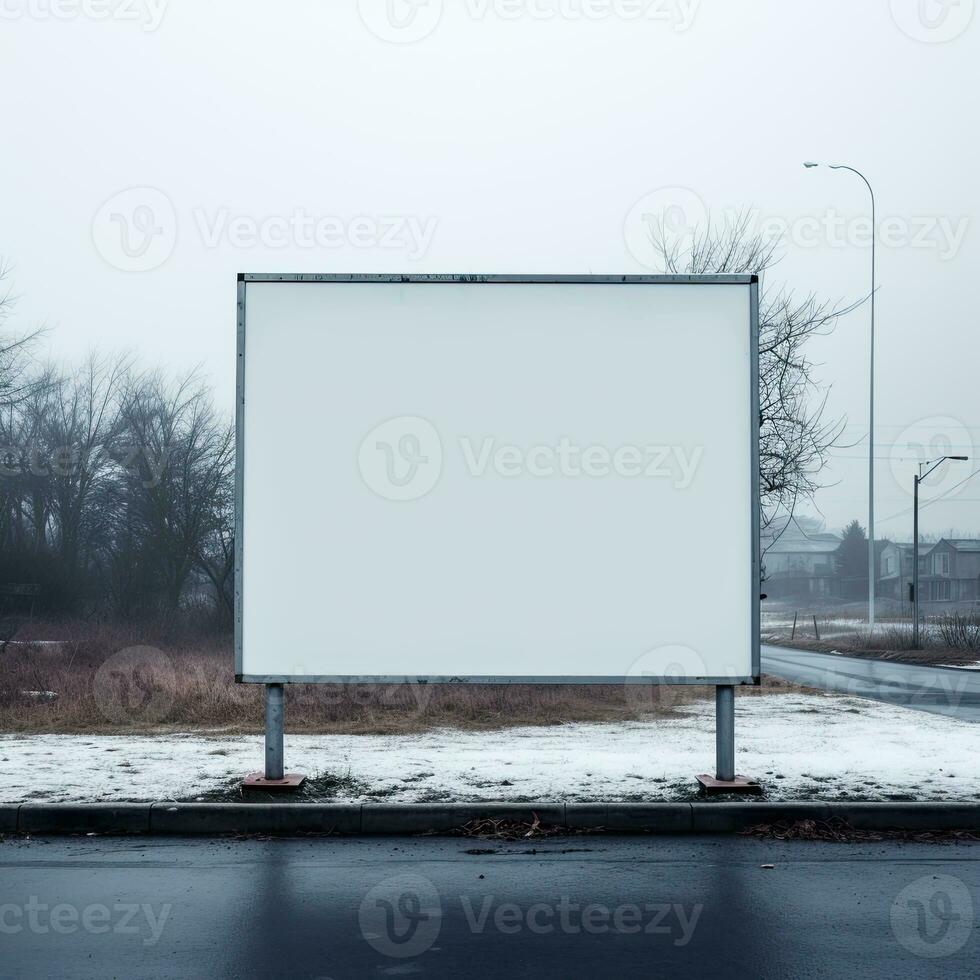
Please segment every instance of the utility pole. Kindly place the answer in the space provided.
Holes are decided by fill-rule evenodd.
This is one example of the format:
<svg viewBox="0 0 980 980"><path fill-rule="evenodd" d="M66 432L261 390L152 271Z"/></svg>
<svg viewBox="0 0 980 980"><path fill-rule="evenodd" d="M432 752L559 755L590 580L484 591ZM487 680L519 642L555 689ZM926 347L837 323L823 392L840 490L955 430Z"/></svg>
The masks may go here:
<svg viewBox="0 0 980 980"><path fill-rule="evenodd" d="M840 164L830 164L829 168L835 170L847 170L857 175L864 183L870 195L872 232L871 244L870 345L869 414L868 495L868 540L869 558L868 581L868 605L869 631L873 632L875 625L875 604L876 570L874 512L874 455L875 433L874 408L875 366L875 309L876 287L876 240L877 236L875 195L869 180L862 172L851 166ZM817 162L808 161L803 164L808 170L820 166Z"/></svg>
<svg viewBox="0 0 980 980"><path fill-rule="evenodd" d="M933 461L927 461L918 465L918 473L914 475L913 536L913 584L912 588L913 608L913 649L919 649L919 584L918 580L919 556L919 487L923 480L943 462L949 460L964 461L968 460L968 456L945 456ZM923 474L923 466L929 466L928 470Z"/></svg>

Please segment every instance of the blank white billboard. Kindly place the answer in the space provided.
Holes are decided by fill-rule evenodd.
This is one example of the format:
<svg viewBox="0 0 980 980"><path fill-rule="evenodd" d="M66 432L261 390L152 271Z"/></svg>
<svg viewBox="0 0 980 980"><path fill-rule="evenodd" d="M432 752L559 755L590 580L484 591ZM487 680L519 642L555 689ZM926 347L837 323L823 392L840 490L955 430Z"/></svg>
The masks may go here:
<svg viewBox="0 0 980 980"><path fill-rule="evenodd" d="M750 683L758 680L756 285L754 277L519 277L245 276L239 280L239 351L236 675L250 682L327 681Z"/></svg>

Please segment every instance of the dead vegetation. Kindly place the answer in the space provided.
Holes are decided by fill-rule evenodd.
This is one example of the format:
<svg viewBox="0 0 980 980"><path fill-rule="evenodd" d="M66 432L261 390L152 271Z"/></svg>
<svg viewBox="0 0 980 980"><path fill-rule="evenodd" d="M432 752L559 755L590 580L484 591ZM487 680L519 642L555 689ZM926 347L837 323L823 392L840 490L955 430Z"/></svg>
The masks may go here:
<svg viewBox="0 0 980 980"><path fill-rule="evenodd" d="M231 638L225 635L192 633L155 626L96 625L75 621L47 623L24 623L15 640L0 648L0 732L117 734L193 731L221 734L255 733L263 731L263 691L261 686L235 683ZM713 696L712 689L692 686L644 687L613 685L297 685L287 688L287 730L298 733L407 734L438 728L485 729L581 722L623 721L672 715L685 706ZM763 688L740 688L739 697L798 692L804 689L775 678L766 678Z"/></svg>
<svg viewBox="0 0 980 980"><path fill-rule="evenodd" d="M739 833L743 836L751 836L763 839L786 841L818 841L838 843L878 842L884 840L898 840L922 843L944 843L971 842L980 840L980 835L968 830L896 830L874 831L855 828L842 818L835 817L825 821L814 820L780 821L755 825Z"/></svg>
<svg viewBox="0 0 980 980"><path fill-rule="evenodd" d="M532 814L532 820L528 821L512 818L480 818L472 820L460 827L450 831L448 835L499 841L518 841L534 838L538 839L543 838L569 836L578 833L561 826L542 823L536 814ZM494 853L491 851L469 851L466 853Z"/></svg>

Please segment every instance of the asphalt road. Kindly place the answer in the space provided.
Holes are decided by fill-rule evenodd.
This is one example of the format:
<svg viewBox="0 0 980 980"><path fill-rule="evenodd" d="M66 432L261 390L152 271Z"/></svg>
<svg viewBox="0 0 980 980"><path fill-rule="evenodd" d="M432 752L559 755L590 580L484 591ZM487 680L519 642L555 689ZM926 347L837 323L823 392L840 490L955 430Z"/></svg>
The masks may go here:
<svg viewBox="0 0 980 980"><path fill-rule="evenodd" d="M762 645L762 668L764 672L798 683L818 688L886 702L975 722L980 721L980 670L924 666L850 657Z"/></svg>
<svg viewBox="0 0 980 980"><path fill-rule="evenodd" d="M573 837L510 844L447 838L242 840L98 838L7 840L0 844L0 972L3 977L312 977L339 980L376 976L489 977L835 977L973 976L980 957L980 845L775 843L736 837Z"/></svg>

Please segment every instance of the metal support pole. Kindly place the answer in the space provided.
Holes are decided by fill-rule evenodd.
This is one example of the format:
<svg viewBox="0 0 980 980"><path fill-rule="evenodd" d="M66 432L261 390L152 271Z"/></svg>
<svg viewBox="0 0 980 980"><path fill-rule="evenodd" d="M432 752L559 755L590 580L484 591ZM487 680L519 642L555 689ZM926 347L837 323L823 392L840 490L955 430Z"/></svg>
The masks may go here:
<svg viewBox="0 0 980 980"><path fill-rule="evenodd" d="M913 604L913 649L919 649L919 593L918 570L919 532L918 524L919 514L919 477L916 473L914 477L913 562L913 568L912 572L913 580L912 594Z"/></svg>
<svg viewBox="0 0 980 980"><path fill-rule="evenodd" d="M282 684L267 684L266 689L265 745L265 780L282 780L284 776L284 755L283 744L284 722L284 688Z"/></svg>
<svg viewBox="0 0 980 980"><path fill-rule="evenodd" d="M871 296L870 363L869 436L869 480L868 523L869 575L868 589L869 593L869 632L873 634L875 627L875 609L877 566L875 542L874 501L875 483L874 461L875 441L875 311L876 289L876 241L877 235L875 198L869 182L861 175L865 182L871 195L872 234L871 249Z"/></svg>
<svg viewBox="0 0 980 980"><path fill-rule="evenodd" d="M716 689L716 778L721 781L733 781L735 777L734 716L734 706L735 690L733 685L718 685Z"/></svg>
<svg viewBox="0 0 980 980"><path fill-rule="evenodd" d="M871 213L871 267L869 393L868 495L868 613L869 631L873 633L875 626L875 598L877 573L876 564L874 502L875 401L875 314L876 292L876 248L877 234L876 201L873 189L868 179L859 169L843 164L829 164L830 169L850 171L858 176L864 183L870 195ZM803 166L809 169L820 165L808 160Z"/></svg>

